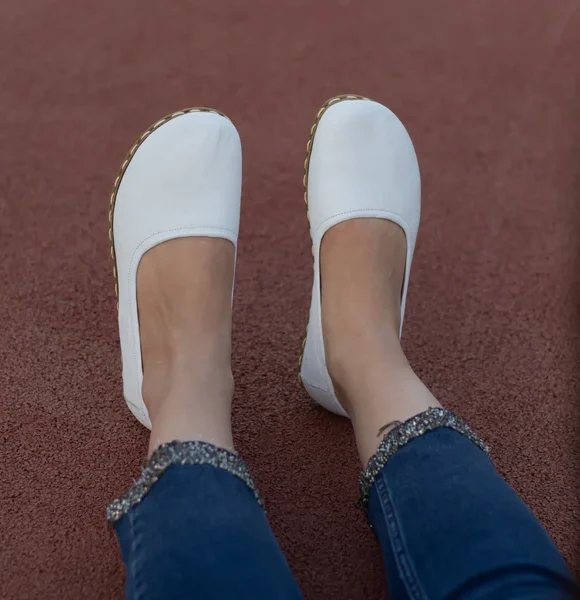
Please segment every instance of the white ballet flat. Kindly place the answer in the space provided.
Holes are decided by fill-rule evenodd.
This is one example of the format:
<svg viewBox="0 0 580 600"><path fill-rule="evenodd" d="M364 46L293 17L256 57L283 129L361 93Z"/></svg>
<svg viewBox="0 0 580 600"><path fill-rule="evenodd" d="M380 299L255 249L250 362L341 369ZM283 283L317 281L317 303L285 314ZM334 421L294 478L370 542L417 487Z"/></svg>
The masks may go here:
<svg viewBox="0 0 580 600"><path fill-rule="evenodd" d="M156 123L139 138L125 159L112 191L109 221L109 233L114 264L115 288L118 300L118 313L123 370L124 397L131 412L144 426L151 428L151 423L142 395L143 373L137 303L137 270L143 255L157 245L172 239L194 236L212 237L227 239L237 248L239 226L242 176L241 143L237 130L225 115L208 108L191 108L168 115Z"/></svg>
<svg viewBox="0 0 580 600"><path fill-rule="evenodd" d="M401 122L389 109L378 103L362 97L349 95L332 98L319 111L309 139L305 164L304 187L314 254L314 277L309 322L300 363L300 378L306 390L314 400L328 410L339 415L348 416L336 397L326 364L321 321L320 248L324 234L334 225L355 218L381 218L396 222L406 234L407 250L405 275L401 301L401 333L411 265L420 219L420 176L417 159L410 137Z"/></svg>

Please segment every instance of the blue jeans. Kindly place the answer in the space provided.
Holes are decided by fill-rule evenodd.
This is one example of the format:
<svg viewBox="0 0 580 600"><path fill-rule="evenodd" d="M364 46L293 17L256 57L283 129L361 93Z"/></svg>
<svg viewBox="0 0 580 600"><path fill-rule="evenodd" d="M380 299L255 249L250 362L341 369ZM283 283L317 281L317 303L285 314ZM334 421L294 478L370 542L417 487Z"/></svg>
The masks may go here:
<svg viewBox="0 0 580 600"><path fill-rule="evenodd" d="M579 590L566 564L545 530L506 482L498 474L486 454L464 436L448 428L439 428L413 440L393 454L374 482L368 507L368 519L382 547L391 600L566 600L580 597ZM127 600L167 600L197 598L204 600L291 600L303 597L267 521L265 514L244 482L228 472L209 465L170 465L145 498L115 524L127 572L126 595Z"/></svg>

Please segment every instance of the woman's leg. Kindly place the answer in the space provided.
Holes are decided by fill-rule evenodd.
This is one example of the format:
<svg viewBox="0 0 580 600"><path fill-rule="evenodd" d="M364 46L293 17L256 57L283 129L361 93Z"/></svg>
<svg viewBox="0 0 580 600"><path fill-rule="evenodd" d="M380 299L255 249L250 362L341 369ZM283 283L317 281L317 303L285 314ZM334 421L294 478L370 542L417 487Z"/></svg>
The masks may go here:
<svg viewBox="0 0 580 600"><path fill-rule="evenodd" d="M234 251L232 244L224 239L186 238L168 242L155 247L142 258L137 279L139 318L144 372L143 395L152 423L148 463L141 476L128 493L109 507L108 517L115 525L127 570L127 599L145 598L166 600L198 597L206 599L276 598L293 599L302 597L285 559L272 533L245 464L234 452L230 418L233 384L230 362L231 309Z"/></svg>
<svg viewBox="0 0 580 600"><path fill-rule="evenodd" d="M321 248L322 274L323 331L328 366L338 397L352 420L361 460L368 468L360 480L370 522L381 541L392 600L489 599L507 600L573 598L578 591L568 568L541 525L493 467L491 461L462 423L444 409L412 371L399 344L399 309L406 248L402 229L386 220L362 219L348 221L332 228L326 235Z"/></svg>
<svg viewBox="0 0 580 600"><path fill-rule="evenodd" d="M374 479L370 495L368 517L382 545L388 577L400 590L392 598L432 599L449 598L476 600L554 600L578 598L578 590L566 565L549 536L528 508L496 471L486 454L463 434L446 427L439 427L417 437L394 452ZM385 441L385 445L398 436L395 429ZM424 412L417 420L429 417Z"/></svg>

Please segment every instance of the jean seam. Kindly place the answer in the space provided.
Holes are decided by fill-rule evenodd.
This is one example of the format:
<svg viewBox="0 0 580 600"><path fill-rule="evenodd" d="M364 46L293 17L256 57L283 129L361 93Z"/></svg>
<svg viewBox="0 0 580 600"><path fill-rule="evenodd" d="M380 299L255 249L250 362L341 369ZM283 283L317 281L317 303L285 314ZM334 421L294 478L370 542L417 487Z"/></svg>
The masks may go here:
<svg viewBox="0 0 580 600"><path fill-rule="evenodd" d="M406 544L399 518L397 514L389 487L385 476L382 472L377 478L375 482L382 514L386 524L393 553L401 579L411 600L429 600L422 587Z"/></svg>
<svg viewBox="0 0 580 600"><path fill-rule="evenodd" d="M142 571L138 557L139 553L139 543L136 524L136 511L129 511L127 515L129 521L129 525L131 537L131 560L128 561L132 578L134 582L134 591L135 593L134 600L139 600L145 598L144 592L142 593L141 579L140 575Z"/></svg>

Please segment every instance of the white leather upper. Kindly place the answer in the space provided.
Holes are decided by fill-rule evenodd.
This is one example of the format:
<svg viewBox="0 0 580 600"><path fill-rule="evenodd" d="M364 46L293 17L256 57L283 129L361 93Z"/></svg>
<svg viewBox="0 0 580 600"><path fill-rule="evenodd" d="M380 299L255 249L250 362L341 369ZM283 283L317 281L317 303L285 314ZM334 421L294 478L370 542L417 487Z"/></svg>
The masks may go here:
<svg viewBox="0 0 580 600"><path fill-rule="evenodd" d="M322 333L319 265L320 247L324 234L336 224L354 218L383 218L397 223L405 231L407 242L407 259L401 306L401 332L411 265L420 218L420 175L416 156L410 137L399 119L385 106L369 100L342 100L330 106L320 119L314 138L309 164L307 197L314 258L314 278L309 322L301 369L301 378L307 390L316 401L332 412L347 416L337 399L326 366Z"/></svg>
<svg viewBox="0 0 580 600"><path fill-rule="evenodd" d="M151 426L141 391L143 379L136 290L137 270L142 256L153 247L170 239L192 236L217 237L230 240L236 247L239 227L242 169L240 138L233 124L226 118L211 112L192 112L175 117L162 125L147 137L138 148L126 170L117 193L113 222L113 231L118 277L120 342L122 355L124 395L130 409L143 425Z"/></svg>

